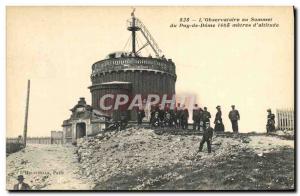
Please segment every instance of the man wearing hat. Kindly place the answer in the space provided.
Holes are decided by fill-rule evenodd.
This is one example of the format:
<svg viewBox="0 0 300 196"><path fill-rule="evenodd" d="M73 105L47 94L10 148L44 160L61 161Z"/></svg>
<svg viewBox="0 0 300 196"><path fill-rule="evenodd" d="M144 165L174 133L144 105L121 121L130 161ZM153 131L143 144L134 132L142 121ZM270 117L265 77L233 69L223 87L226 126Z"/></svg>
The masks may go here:
<svg viewBox="0 0 300 196"><path fill-rule="evenodd" d="M183 129L187 129L188 128L188 124L189 112L187 108L185 108L184 104L183 107L184 109L182 111L181 120L182 126L181 124L182 128Z"/></svg>
<svg viewBox="0 0 300 196"><path fill-rule="evenodd" d="M224 125L222 121L222 116L221 107L219 105L215 108L217 109L217 113L216 113L214 122L215 126L214 130L217 132L224 132Z"/></svg>
<svg viewBox="0 0 300 196"><path fill-rule="evenodd" d="M272 114L271 109L269 109L267 110L268 114L267 119L267 123L266 127L267 129L267 133L275 131L275 116L276 115Z"/></svg>
<svg viewBox="0 0 300 196"><path fill-rule="evenodd" d="M232 109L229 113L229 118L231 122L232 126L232 129L234 133L238 133L238 120L240 120L240 116L238 110L235 109L235 105L230 106L232 107Z"/></svg>
<svg viewBox="0 0 300 196"><path fill-rule="evenodd" d="M203 125L204 127L206 122L210 122L211 115L209 111L208 112L207 107L204 107L204 110L202 116L203 121Z"/></svg>
<svg viewBox="0 0 300 196"><path fill-rule="evenodd" d="M138 125L141 125L144 117L145 117L145 110L142 108L138 108L137 111L138 116L137 114L138 118Z"/></svg>
<svg viewBox="0 0 300 196"><path fill-rule="evenodd" d="M18 184L15 184L14 186L14 190L30 190L30 186L22 181L24 181L24 179L23 175L19 175L17 179L18 180Z"/></svg>
<svg viewBox="0 0 300 196"><path fill-rule="evenodd" d="M203 148L204 143L206 142L207 144L208 153L211 153L211 145L213 133L213 129L210 126L210 122L206 122L205 125L205 126L202 139L200 143L199 150L198 152L201 152Z"/></svg>
<svg viewBox="0 0 300 196"><path fill-rule="evenodd" d="M174 111L175 121L176 128L181 128L181 118L182 112L180 103L178 103L177 106Z"/></svg>
<svg viewBox="0 0 300 196"><path fill-rule="evenodd" d="M200 109L197 104L194 105L193 114L193 130L200 130Z"/></svg>

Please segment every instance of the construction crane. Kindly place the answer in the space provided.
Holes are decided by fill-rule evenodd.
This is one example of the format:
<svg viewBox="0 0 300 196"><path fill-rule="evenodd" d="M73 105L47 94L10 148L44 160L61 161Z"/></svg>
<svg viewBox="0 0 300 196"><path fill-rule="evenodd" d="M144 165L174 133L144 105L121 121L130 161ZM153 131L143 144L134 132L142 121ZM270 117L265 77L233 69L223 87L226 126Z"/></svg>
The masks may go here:
<svg viewBox="0 0 300 196"><path fill-rule="evenodd" d="M157 43L150 33L149 31L143 23L137 18L136 18L134 14L135 10L134 8L131 14L131 19L127 20L127 29L132 32L132 53L136 55L137 54L143 49L147 46L149 45L152 49L156 56L156 57L160 57L162 52L159 47ZM136 32L139 31L140 31L144 38L145 38L146 42L142 47L137 50L136 49Z"/></svg>

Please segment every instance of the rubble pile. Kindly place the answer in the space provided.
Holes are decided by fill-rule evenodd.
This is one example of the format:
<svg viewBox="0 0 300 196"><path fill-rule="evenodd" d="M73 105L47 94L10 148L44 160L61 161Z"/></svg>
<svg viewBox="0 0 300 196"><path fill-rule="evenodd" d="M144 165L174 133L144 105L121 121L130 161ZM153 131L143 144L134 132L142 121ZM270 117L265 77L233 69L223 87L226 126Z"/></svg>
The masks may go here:
<svg viewBox="0 0 300 196"><path fill-rule="evenodd" d="M276 135L283 138L288 139L294 139L294 130L278 130L274 133L272 134L275 135Z"/></svg>
<svg viewBox="0 0 300 196"><path fill-rule="evenodd" d="M209 165L211 167L223 160L228 158L237 156L238 150L246 149L250 139L242 136L223 136L213 137L212 150L211 154L207 154L207 149L205 144L203 151L198 153L199 144L202 136L191 135L187 136L164 134L158 135L151 129L133 127L119 132L100 133L97 136L79 139L77 143L78 148L77 152L83 175L87 176L96 183L100 183L105 182L111 178L123 174L129 176L144 170L153 171L167 167L171 167L175 165L180 165L180 167L193 167ZM141 183L131 189L143 189L144 185L153 183L157 180L159 181L172 178L180 178L180 175L175 172L163 174L154 178L148 178L144 175Z"/></svg>

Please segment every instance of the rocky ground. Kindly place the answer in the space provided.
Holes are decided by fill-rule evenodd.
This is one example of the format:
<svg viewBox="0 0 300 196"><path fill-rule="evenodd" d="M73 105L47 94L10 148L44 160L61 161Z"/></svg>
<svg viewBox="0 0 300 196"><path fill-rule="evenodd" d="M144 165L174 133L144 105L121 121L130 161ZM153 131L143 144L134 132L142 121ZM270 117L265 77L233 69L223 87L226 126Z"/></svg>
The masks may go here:
<svg viewBox="0 0 300 196"><path fill-rule="evenodd" d="M158 130L159 135L151 129L135 128L130 128L120 132L113 132L100 134L96 136L85 139L81 139L78 143L78 154L82 175L88 176L96 185L93 189L102 190L214 190L275 190L282 189L287 190L294 189L294 140L283 138L275 134L271 135L259 134L254 133L234 135L230 133L214 136L212 148L213 152L208 154L205 147L203 152L197 153L201 136L188 135L184 136L180 135L175 135Z"/></svg>
<svg viewBox="0 0 300 196"><path fill-rule="evenodd" d="M252 133L235 135L231 133L227 133L213 136L212 153L208 155L206 145L203 152L197 153L201 136L170 130L153 130L144 128L132 127L122 131L102 133L95 136L78 140L77 146L65 145L29 145L21 151L11 154L7 158L7 189L11 190L16 181L16 177L21 174L25 177L25 181L35 190L161 190L294 190L294 142L292 134L285 132L271 135Z"/></svg>

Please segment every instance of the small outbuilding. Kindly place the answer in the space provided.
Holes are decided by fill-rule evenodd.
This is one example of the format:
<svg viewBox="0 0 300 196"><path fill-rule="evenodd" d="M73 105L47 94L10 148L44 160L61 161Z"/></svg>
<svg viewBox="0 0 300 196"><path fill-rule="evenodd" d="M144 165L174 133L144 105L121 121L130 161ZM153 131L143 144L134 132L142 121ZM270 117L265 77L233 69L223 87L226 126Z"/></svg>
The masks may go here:
<svg viewBox="0 0 300 196"><path fill-rule="evenodd" d="M63 137L64 143L69 143L76 144L77 139L84 137L89 136L95 135L103 131L107 126L108 121L109 122L110 118L108 115L104 114L86 103L85 98L82 97L74 107L70 110L72 113L69 119L63 121L62 128L63 126Z"/></svg>

